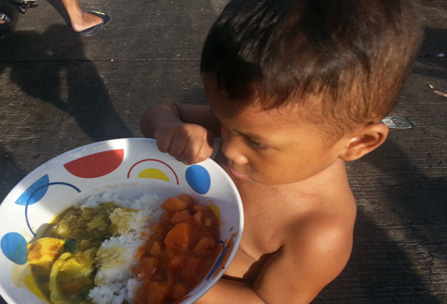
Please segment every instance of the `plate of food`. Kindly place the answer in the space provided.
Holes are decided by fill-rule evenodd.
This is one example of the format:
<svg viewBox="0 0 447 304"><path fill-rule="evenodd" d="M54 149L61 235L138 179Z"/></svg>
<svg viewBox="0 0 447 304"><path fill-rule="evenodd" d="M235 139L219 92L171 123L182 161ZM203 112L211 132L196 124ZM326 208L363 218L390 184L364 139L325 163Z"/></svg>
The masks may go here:
<svg viewBox="0 0 447 304"><path fill-rule="evenodd" d="M230 264L239 245L243 228L243 211L240 196L231 179L220 166L210 159L194 165L186 165L157 149L155 139L130 138L98 142L69 151L50 160L31 172L11 190L0 206L0 263L2 267L0 278L0 294L9 303L23 304L52 303L142 304L147 303L193 303L218 281Z"/></svg>

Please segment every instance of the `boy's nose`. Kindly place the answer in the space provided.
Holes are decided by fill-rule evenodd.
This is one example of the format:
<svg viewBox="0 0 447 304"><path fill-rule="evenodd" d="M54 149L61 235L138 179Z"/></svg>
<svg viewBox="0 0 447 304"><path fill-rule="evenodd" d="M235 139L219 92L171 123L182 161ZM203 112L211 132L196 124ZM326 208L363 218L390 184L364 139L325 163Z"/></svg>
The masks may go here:
<svg viewBox="0 0 447 304"><path fill-rule="evenodd" d="M241 143L237 144L240 139L233 137L235 136L230 136L230 137L223 139L221 148L223 153L226 157L227 159L236 164L240 164L240 165L249 163L248 162L248 160L241 151L238 147Z"/></svg>

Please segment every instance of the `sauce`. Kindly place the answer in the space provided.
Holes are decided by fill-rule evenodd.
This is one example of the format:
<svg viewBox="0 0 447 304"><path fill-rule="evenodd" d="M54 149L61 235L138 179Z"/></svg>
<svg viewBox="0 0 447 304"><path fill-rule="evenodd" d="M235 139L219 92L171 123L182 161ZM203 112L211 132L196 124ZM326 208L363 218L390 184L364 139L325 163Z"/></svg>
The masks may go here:
<svg viewBox="0 0 447 304"><path fill-rule="evenodd" d="M219 220L215 214L209 207L194 203L193 197L183 194L177 197L168 198L162 205L164 212L159 220L151 225L151 234L147 242L137 253L137 266L132 270L143 282L141 288L137 291L134 300L134 304L164 304L177 303L203 279L211 268L215 260L222 249L219 243Z"/></svg>

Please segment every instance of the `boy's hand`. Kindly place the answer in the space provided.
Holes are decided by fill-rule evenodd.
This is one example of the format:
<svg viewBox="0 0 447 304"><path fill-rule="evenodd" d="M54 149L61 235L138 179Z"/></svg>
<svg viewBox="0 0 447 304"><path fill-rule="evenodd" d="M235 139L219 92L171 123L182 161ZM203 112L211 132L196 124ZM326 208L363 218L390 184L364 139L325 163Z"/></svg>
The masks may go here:
<svg viewBox="0 0 447 304"><path fill-rule="evenodd" d="M213 146L214 136L220 136L220 124L212 113L210 107L206 106L185 104L168 104L164 105L157 105L149 108L143 114L140 123L140 127L144 136L156 139L159 150L169 154L178 160L188 164L191 164L203 161L211 156L213 152Z"/></svg>
<svg viewBox="0 0 447 304"><path fill-rule="evenodd" d="M211 156L213 152L213 143L214 137L211 132L199 125L180 122L168 122L160 124L155 130L154 137L157 141L157 146L160 151L167 153L179 160L187 164L194 164L205 160Z"/></svg>

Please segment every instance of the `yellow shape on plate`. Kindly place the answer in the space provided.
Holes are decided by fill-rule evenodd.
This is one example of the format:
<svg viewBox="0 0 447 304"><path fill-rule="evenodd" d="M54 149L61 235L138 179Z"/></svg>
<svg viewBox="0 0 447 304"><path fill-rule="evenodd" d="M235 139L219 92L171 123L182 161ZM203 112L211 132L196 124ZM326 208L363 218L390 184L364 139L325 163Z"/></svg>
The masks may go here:
<svg viewBox="0 0 447 304"><path fill-rule="evenodd" d="M139 173L138 178L149 178L162 180L166 181L170 181L169 177L162 171L158 169L153 168L149 168L144 170Z"/></svg>

